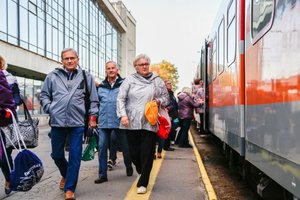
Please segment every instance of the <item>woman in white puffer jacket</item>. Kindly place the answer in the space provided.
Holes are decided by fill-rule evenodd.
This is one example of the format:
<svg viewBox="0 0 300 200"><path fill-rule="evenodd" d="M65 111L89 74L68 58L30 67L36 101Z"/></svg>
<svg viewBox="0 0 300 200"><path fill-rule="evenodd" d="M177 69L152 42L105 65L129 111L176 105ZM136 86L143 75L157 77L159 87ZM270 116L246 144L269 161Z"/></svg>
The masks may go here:
<svg viewBox="0 0 300 200"><path fill-rule="evenodd" d="M126 129L127 137L130 155L132 161L136 167L137 173L141 175L137 184L137 193L142 194L147 192L147 187L149 180L150 173L152 168L155 146L157 128L157 125L152 126L147 120L144 113L146 103L154 99L160 106L165 107L169 104L169 95L163 80L149 70L150 64L150 59L146 54L142 54L135 57L133 64L137 72L125 79L120 88L117 100L117 111L118 115L121 119L120 129Z"/></svg>

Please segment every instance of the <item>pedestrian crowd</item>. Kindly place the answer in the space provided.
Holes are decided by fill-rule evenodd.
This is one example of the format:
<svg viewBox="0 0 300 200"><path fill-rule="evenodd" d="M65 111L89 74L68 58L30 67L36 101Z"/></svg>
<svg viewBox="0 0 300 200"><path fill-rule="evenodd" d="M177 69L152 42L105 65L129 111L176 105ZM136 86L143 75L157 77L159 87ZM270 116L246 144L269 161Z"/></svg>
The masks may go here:
<svg viewBox="0 0 300 200"><path fill-rule="evenodd" d="M94 181L95 185L109 181L107 170L112 170L116 164L117 150L122 151L127 176L132 176L134 171L133 166L139 175L137 185L137 194L146 194L152 167L154 159L161 159L162 148L166 151L175 151L172 146L175 142L181 148L190 148L188 133L193 116L194 109L200 115L201 123L203 119L204 92L201 79L194 81L193 89L186 87L175 98L171 80L163 80L157 75L150 71L151 60L146 54L140 54L134 59L133 64L136 72L123 79L119 73L118 64L112 60L105 63L106 78L102 81L93 77L89 72L82 69L79 65L79 56L73 48L66 48L61 53L62 67L56 68L46 76L40 95L40 101L44 111L50 116L49 124L51 128L49 136L51 140L51 156L60 172L59 188L64 191L66 200L74 200L76 187L80 169L83 147L82 142L87 129L97 129L97 145L99 169L98 174ZM0 107L1 127L11 123L6 117L10 109L17 119L16 109L20 102L21 97L16 78L6 71L4 59L0 55L0 77L1 89ZM145 105L150 101L154 101L159 109L165 109L169 114L171 125L170 132L166 140L156 136L159 126L148 121L145 115ZM11 148L6 149L4 156L5 140L4 134L1 130L0 159L0 166L5 178L5 194L12 192L9 187L10 175L8 165L12 166ZM68 158L66 158L66 145L69 149Z"/></svg>

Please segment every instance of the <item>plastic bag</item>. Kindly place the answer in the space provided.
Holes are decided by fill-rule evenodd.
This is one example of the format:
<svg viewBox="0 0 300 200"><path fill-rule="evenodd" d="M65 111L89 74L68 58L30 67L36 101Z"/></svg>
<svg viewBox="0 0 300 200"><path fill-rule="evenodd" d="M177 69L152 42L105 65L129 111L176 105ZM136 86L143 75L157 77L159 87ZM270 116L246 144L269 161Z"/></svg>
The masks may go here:
<svg viewBox="0 0 300 200"><path fill-rule="evenodd" d="M160 138L165 139L167 139L169 134L171 130L171 123L170 118L166 110L161 108L159 110L158 125L158 129L157 134Z"/></svg>
<svg viewBox="0 0 300 200"><path fill-rule="evenodd" d="M90 136L89 142L85 149L84 150L82 157L82 160L85 161L89 161L94 159L94 155L96 151L97 147L97 142L96 137L94 134L91 138Z"/></svg>
<svg viewBox="0 0 300 200"><path fill-rule="evenodd" d="M158 118L158 106L156 102L157 101L150 101L148 102L147 102L145 106L145 110L144 112L145 116L148 121L152 126L156 125Z"/></svg>

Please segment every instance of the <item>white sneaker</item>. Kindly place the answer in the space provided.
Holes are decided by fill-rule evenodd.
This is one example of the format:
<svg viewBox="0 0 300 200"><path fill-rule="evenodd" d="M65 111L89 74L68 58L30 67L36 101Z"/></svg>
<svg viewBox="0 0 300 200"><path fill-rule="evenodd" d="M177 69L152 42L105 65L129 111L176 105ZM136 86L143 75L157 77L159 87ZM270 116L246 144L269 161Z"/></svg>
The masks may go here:
<svg viewBox="0 0 300 200"><path fill-rule="evenodd" d="M137 188L137 194L145 194L147 191L146 187L142 186L141 186Z"/></svg>

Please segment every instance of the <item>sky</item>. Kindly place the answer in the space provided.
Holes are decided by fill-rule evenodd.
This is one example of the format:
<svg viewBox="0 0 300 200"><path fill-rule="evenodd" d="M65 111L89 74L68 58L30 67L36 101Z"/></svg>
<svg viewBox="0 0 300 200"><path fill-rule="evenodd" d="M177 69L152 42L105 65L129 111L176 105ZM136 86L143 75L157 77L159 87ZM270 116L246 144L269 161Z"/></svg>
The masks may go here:
<svg viewBox="0 0 300 200"><path fill-rule="evenodd" d="M200 49L208 35L220 4L222 0L122 0L125 5L135 19L136 21L136 49L137 54L144 53L148 55L151 59L151 63L154 64L166 60L173 64L177 67L179 76L179 82L178 86L179 90L186 86L190 87L196 72L196 67L200 60Z"/></svg>

